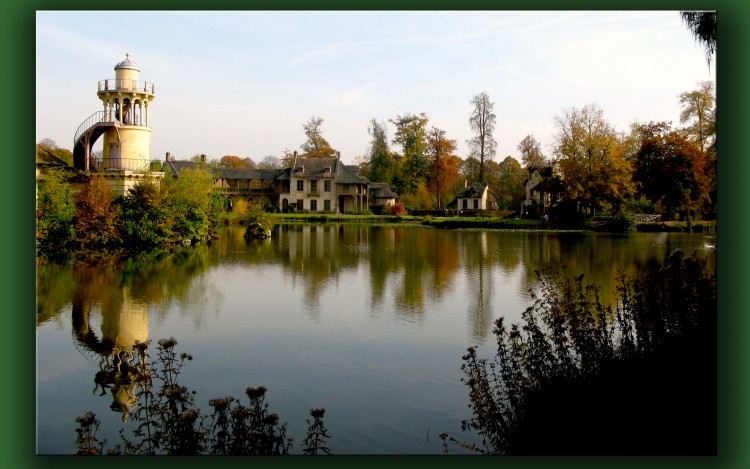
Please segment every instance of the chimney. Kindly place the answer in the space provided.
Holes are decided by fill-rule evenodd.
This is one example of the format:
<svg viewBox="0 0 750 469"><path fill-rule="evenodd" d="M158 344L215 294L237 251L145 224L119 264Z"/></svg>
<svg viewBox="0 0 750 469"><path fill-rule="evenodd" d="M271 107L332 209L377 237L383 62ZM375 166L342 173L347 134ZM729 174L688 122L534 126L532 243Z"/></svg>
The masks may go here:
<svg viewBox="0 0 750 469"><path fill-rule="evenodd" d="M170 152L166 152L165 159L166 161L170 161L171 156Z"/></svg>
<svg viewBox="0 0 750 469"><path fill-rule="evenodd" d="M206 161L206 156L205 154L201 154L201 155L200 159L202 163L205 163Z"/></svg>

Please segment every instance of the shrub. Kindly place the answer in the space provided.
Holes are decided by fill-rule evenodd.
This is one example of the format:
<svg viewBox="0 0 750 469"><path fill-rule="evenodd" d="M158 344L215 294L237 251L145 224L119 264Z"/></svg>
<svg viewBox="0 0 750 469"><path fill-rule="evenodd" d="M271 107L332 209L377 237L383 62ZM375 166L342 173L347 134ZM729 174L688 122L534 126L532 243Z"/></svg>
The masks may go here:
<svg viewBox="0 0 750 469"><path fill-rule="evenodd" d="M37 235L40 250L51 256L64 255L68 250L72 241L75 237L73 222L76 212L76 208L70 186L65 180L61 172L57 171L50 171L40 183L37 195Z"/></svg>
<svg viewBox="0 0 750 469"><path fill-rule="evenodd" d="M94 251L110 248L119 247L122 242L119 206L113 203L113 193L105 179L96 177L91 180L75 197L76 205L76 214L74 220L77 244L82 249Z"/></svg>
<svg viewBox="0 0 750 469"><path fill-rule="evenodd" d="M610 223L612 231L625 232L630 232L636 230L636 221L635 216L631 213L621 211L614 214Z"/></svg>
<svg viewBox="0 0 750 469"><path fill-rule="evenodd" d="M248 387L245 392L250 403L246 406L233 396L209 400L213 413L203 416L195 405L195 392L179 384L177 380L186 362L193 360L191 355L174 351L178 342L173 338L158 340L158 357L150 366L146 365L148 343L137 343L134 348L139 361L130 369L130 378L138 381L141 385L137 395L137 407L126 411L137 423L131 438L125 436L124 429L120 431L124 446L116 445L105 453L115 455L288 455L294 441L286 435L286 423L280 423L279 415L269 411L266 401L267 388L263 387ZM95 437L101 423L92 412L88 412L75 419L79 426L76 430L77 455L103 455L106 441L100 441ZM324 409L313 409L309 412L314 421L307 420L309 427L303 445L303 454L330 453L330 449L325 446L328 432L323 422ZM159 389L153 386L160 382Z"/></svg>
<svg viewBox="0 0 750 469"><path fill-rule="evenodd" d="M401 216L405 214L407 212L403 203L399 201L391 205L386 206L385 211L386 214L391 215L397 215Z"/></svg>
<svg viewBox="0 0 750 469"><path fill-rule="evenodd" d="M497 354L491 359L479 357L475 346L469 349L462 366L471 403L473 417L463 423L464 430L474 430L484 438L482 447L472 446L445 435L440 437L487 454L534 455L707 455L716 453L716 282L714 273L706 271L706 262L674 252L661 268L649 273L642 281L633 281L621 276L615 308L602 306L597 288L583 284L583 276L571 278L561 273L538 272L541 292L532 294L533 304L521 315L525 324L506 327L502 317L496 321Z"/></svg>

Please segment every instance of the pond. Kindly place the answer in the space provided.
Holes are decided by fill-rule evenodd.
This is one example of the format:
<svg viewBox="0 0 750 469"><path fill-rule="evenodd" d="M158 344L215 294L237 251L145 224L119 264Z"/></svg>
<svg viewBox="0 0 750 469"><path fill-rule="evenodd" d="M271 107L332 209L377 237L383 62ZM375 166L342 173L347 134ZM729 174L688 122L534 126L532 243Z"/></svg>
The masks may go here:
<svg viewBox="0 0 750 469"><path fill-rule="evenodd" d="M279 414L295 444L291 452L300 453L311 408L326 408L325 422L331 436L327 443L334 454L441 454L441 431L467 441L476 441L476 435L461 431L461 421L470 418L468 390L462 382L461 359L469 346L480 346L480 355L490 356L494 346L493 321L503 315L506 325L520 322L521 313L530 303L530 291L537 286L536 269L564 269L572 275L583 273L587 282L599 286L603 300L611 299L619 274L637 277L676 248L710 258L715 240L699 233L636 233L621 235L584 232L533 232L445 230L403 225L331 224L277 224L270 240L244 240L242 228L224 228L219 240L165 254L144 254L117 265L75 267L38 263L37 276L37 454L72 454L75 450L75 417L92 410L102 422L98 435L110 447L120 442L119 429L130 435L134 424L125 417L131 390L100 386L95 380L111 347L151 339L150 355L155 356L158 339L175 337L178 351L193 355L181 373L179 383L195 391L198 408L209 414L209 399L232 396L244 399L246 387L266 386L269 409ZM463 453L459 447L450 447L451 453Z"/></svg>

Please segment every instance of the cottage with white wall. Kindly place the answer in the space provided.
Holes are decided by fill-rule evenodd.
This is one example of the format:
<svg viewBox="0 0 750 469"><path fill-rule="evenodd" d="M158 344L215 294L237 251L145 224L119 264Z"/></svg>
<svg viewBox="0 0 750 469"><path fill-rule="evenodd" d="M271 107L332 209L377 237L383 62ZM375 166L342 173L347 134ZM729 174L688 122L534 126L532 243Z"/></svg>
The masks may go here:
<svg viewBox="0 0 750 469"><path fill-rule="evenodd" d="M490 192L487 184L483 182L478 182L470 184L466 183L464 188L456 197L456 209L460 214L465 211L495 210L499 209L496 197Z"/></svg>

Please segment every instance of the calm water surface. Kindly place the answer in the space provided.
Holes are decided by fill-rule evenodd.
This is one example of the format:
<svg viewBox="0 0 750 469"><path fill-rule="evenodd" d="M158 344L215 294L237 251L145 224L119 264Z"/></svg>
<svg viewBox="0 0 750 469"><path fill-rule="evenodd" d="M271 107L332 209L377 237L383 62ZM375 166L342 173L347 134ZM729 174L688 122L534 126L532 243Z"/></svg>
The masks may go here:
<svg viewBox="0 0 750 469"><path fill-rule="evenodd" d="M295 444L293 452L300 452L311 407L325 407L330 446L334 454L439 454L442 446L438 434L444 431L472 442L476 436L461 431L461 421L470 417L467 388L461 383L461 358L468 346L479 345L485 357L493 353L492 321L503 315L507 324L518 322L536 284L535 269L566 267L571 274L584 273L589 282L601 286L602 298L610 298L620 273L636 276L675 248L708 256L715 240L699 234L665 233L610 234L441 230L418 227L341 224L277 225L271 240L245 241L242 228L227 228L219 241L160 256L143 256L118 266L73 268L46 264L37 268L37 450L39 454L69 454L75 451L75 417L92 410L103 423L98 436L108 440L107 448L119 442L118 430L131 434L133 425L122 417L129 389L101 388L94 381L108 349L151 338L153 355L159 338L176 337L177 351L190 353L194 358L183 370L179 383L197 392L197 405L207 414L211 398L234 396L248 403L244 391L249 386L267 386L270 410L279 414Z"/></svg>

